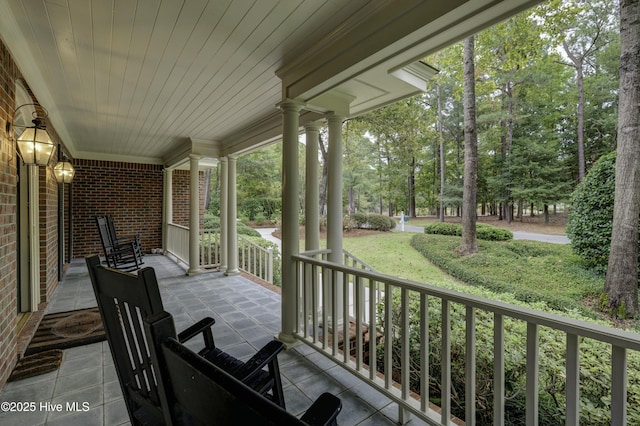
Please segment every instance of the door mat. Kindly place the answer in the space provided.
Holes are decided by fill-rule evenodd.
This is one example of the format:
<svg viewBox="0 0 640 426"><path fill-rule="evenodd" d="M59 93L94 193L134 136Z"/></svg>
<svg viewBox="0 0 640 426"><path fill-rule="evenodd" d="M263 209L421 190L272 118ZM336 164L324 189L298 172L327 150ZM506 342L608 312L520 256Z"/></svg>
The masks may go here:
<svg viewBox="0 0 640 426"><path fill-rule="evenodd" d="M9 377L8 382L16 381L53 371L59 368L61 364L63 355L63 351L58 349L53 349L27 356L18 361L13 371Z"/></svg>
<svg viewBox="0 0 640 426"><path fill-rule="evenodd" d="M106 339L105 333L98 308L92 308L56 313L48 314L44 316L25 352L25 356L53 349L65 349L73 347L102 341Z"/></svg>

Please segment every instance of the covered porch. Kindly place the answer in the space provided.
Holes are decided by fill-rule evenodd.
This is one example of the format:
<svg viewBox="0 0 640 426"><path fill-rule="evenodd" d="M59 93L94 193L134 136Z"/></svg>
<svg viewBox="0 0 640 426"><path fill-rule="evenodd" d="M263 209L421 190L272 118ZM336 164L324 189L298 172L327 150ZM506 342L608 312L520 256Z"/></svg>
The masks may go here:
<svg viewBox="0 0 640 426"><path fill-rule="evenodd" d="M275 292L240 275L227 276L220 272L187 275L184 267L163 255L146 255L145 264L154 268L157 274L165 309L174 316L178 331L207 315L215 318L214 335L217 344L240 359L247 359L279 332L281 296ZM7 383L0 393L0 401L29 401L47 403L87 402L90 410L77 412L52 412L42 409L26 413L0 412L0 423L7 426L44 425L123 425L130 424L107 343L97 343L64 350L63 363L57 371L19 381ZM344 408L338 418L340 425L391 425L397 422L397 404L322 355L302 344L279 355L287 409L296 415L304 412L315 398L326 391L339 395ZM75 259L48 307L47 313L59 312L97 306L84 260Z"/></svg>

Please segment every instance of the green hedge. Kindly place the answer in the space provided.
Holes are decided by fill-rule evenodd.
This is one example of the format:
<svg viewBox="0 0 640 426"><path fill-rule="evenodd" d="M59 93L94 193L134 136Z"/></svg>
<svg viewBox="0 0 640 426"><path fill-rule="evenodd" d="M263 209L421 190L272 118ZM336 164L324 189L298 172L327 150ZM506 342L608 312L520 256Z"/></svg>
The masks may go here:
<svg viewBox="0 0 640 426"><path fill-rule="evenodd" d="M603 279L601 275L582 267L580 260L567 245L549 244L532 241L519 240L502 242L478 240L479 253L469 256L459 256L455 249L461 244L461 237L437 235L417 234L411 239L411 245L430 261L451 275L470 285L483 287L499 293L506 292L511 293L518 300L525 302L543 301L553 308L560 310L581 308L579 303L584 297L598 295L602 289Z"/></svg>
<svg viewBox="0 0 640 426"><path fill-rule="evenodd" d="M371 213L356 213L345 216L342 227L346 230L354 227L361 229L369 229L386 232L395 228L397 224L393 218L388 216Z"/></svg>
<svg viewBox="0 0 640 426"><path fill-rule="evenodd" d="M490 241L505 241L514 239L512 231L482 223L476 223L476 235L478 239ZM435 222L425 226L423 231L427 234L432 234L458 236L462 236L462 225L457 223L439 222Z"/></svg>

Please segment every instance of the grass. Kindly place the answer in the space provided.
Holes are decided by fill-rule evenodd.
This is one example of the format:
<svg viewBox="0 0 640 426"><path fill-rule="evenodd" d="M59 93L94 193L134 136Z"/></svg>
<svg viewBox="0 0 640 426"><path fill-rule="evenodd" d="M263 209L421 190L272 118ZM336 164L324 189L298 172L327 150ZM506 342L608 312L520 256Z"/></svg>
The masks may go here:
<svg viewBox="0 0 640 426"><path fill-rule="evenodd" d="M463 284L426 260L421 254L411 247L411 239L414 233L390 232L343 239L343 247L361 260L375 268L378 272L405 279L440 286L447 286L453 283Z"/></svg>
<svg viewBox="0 0 640 426"><path fill-rule="evenodd" d="M582 267L578 257L572 253L570 246L529 241L513 241L503 242L479 241L479 253L465 257L458 256L453 250L460 244L460 237L396 232L390 232L343 239L344 248L382 273L432 285L469 292L469 286L480 288L496 295L507 294L519 302L530 303L542 302L550 308L561 312L577 309L589 317L595 317L594 313L583 304L584 300L601 292L605 278Z"/></svg>

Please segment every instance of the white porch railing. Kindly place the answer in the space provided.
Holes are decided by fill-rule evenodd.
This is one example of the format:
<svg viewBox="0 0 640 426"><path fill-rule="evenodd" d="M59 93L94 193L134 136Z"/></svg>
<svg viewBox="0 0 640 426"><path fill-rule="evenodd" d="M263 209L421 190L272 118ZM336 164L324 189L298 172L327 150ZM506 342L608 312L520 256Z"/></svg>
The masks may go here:
<svg viewBox="0 0 640 426"><path fill-rule="evenodd" d="M206 269L220 266L220 235L219 231L211 229L200 230L200 267Z"/></svg>
<svg viewBox="0 0 640 426"><path fill-rule="evenodd" d="M238 236L238 243L240 259L239 260L239 268L243 271L259 278L269 283L273 283L273 248L264 248L241 236Z"/></svg>
<svg viewBox="0 0 640 426"><path fill-rule="evenodd" d="M189 263L189 227L184 226L171 223L167 225L166 251L182 262L188 265Z"/></svg>
<svg viewBox="0 0 640 426"><path fill-rule="evenodd" d="M239 261L239 269L247 273L255 276L269 283L273 283L273 249L262 247L238 235ZM205 229L200 231L200 267L205 269L220 266L220 235L218 230ZM167 252L185 264L189 265L189 227L170 223L167 228Z"/></svg>
<svg viewBox="0 0 640 426"><path fill-rule="evenodd" d="M537 425L539 412L540 336L540 330L556 334L553 343L564 348L565 367L559 375L566 380L561 418L569 425L579 425L581 377L580 364L581 351L600 345L603 353L610 350L610 425L626 425L627 409L627 369L628 351L640 351L640 335L547 313L401 279L349 266L337 265L326 260L326 249L293 256L297 264L297 322L296 337L342 366L399 404L401 422L407 421L410 412L433 425L452 424L452 368L463 372L465 390L458 389L458 400L463 400L465 425L476 425L477 395L476 381L493 386L493 425L504 425L507 393L514 391L505 389L505 357L513 348L505 349L505 336L511 337L513 323L525 324L526 336L516 350L525 349L526 367L522 369L526 379L526 425ZM452 360L452 315L453 311L464 313L464 355ZM482 355L477 349L478 342L493 349L492 377L477 377L476 360ZM433 364L440 368L441 398L437 406L429 401L429 367ZM363 330L363 326L381 333L374 338L366 338L362 332L356 334L349 351L341 351L340 335L349 336L350 329ZM490 330L482 329L476 337L476 319L481 316L489 321ZM435 331L442 342L438 348L430 348L429 341ZM419 348L410 348L410 335L418 336ZM420 361L416 364L411 363L410 352L418 350ZM410 388L410 374L419 381L418 390ZM394 349L399 352L399 365L392 365ZM439 309L429 308L429 301L439 301ZM383 295L399 295L395 307L391 299ZM438 359L429 358L432 349L439 351ZM401 324L397 329L390 325L394 319ZM418 312L418 318L411 318L410 309ZM364 353L370 354L367 365ZM378 366L378 350L382 365ZM433 330L438 321L442 326ZM367 294L377 296L366 298Z"/></svg>

